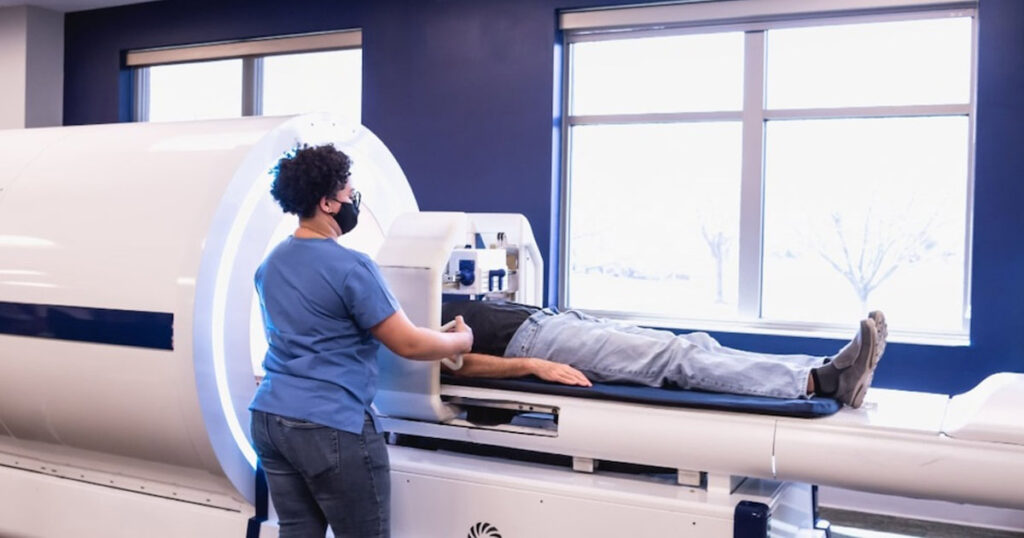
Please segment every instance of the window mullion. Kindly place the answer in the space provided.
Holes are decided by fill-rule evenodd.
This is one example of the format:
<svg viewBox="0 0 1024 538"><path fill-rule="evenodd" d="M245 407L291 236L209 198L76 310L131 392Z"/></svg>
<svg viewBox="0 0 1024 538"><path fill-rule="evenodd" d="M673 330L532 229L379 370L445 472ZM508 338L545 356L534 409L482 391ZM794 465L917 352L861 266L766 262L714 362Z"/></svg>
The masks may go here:
<svg viewBox="0 0 1024 538"><path fill-rule="evenodd" d="M255 59L253 69L253 88L254 116L262 116L264 113L264 86L265 78L264 73L265 57L262 56Z"/></svg>
<svg viewBox="0 0 1024 538"><path fill-rule="evenodd" d="M701 122L736 121L743 119L741 111L714 111L710 112L680 112L658 113L624 114L608 114L569 116L568 121L570 126L587 125L641 124Z"/></svg>
<svg viewBox="0 0 1024 538"><path fill-rule="evenodd" d="M976 130L975 115L977 100L977 84L973 83L971 87L969 107L968 139L967 157L968 155L966 207L964 238L964 285L962 297L962 326L964 334L970 334L971 314L971 297L973 257L972 251L975 185L975 142ZM975 16L972 20L971 53L971 81L978 81L978 20Z"/></svg>
<svg viewBox="0 0 1024 538"><path fill-rule="evenodd" d="M941 104L939 105L906 105L884 106L838 107L820 108L788 109L770 109L765 111L765 117L766 121L795 119L801 120L814 119L876 118L908 117L961 116L971 114L971 104Z"/></svg>
<svg viewBox="0 0 1024 538"><path fill-rule="evenodd" d="M149 122L150 86L150 67L140 67L133 70L134 80L134 91L135 95L134 106L134 121L139 122Z"/></svg>
<svg viewBox="0 0 1024 538"><path fill-rule="evenodd" d="M744 98L742 120L742 163L740 200L738 310L739 319L757 320L760 316L762 276L763 210L763 160L765 103L764 90L765 41L763 30L745 33L744 70Z"/></svg>
<svg viewBox="0 0 1024 538"><path fill-rule="evenodd" d="M572 152L571 139L572 102L571 101L574 63L572 58L573 48L566 40L561 47L562 54L560 59L562 68L561 89L561 111L560 142L561 146L559 195L560 199L559 226L559 264L557 297L557 307L564 310L570 308L569 270L570 266L569 229L571 206L571 172L570 168Z"/></svg>
<svg viewBox="0 0 1024 538"><path fill-rule="evenodd" d="M242 116L257 116L262 115L262 57L245 57L243 60L242 75L243 79L242 88Z"/></svg>

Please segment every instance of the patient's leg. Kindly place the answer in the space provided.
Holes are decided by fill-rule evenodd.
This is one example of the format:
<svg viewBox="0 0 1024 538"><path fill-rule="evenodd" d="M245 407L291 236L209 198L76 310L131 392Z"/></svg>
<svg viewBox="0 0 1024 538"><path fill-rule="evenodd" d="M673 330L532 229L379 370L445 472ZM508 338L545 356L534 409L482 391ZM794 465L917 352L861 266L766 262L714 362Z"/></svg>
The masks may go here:
<svg viewBox="0 0 1024 538"><path fill-rule="evenodd" d="M799 376L792 381L802 388L802 394L790 393L787 397L796 397L811 393L836 399L855 408L860 406L873 378L873 372L886 346L887 328L884 315L879 310L870 314L868 319L862 320L858 332L836 355L827 358L797 355L781 355L761 354L724 347L705 333L694 333L676 338L699 344L700 349L692 353L689 359L684 357L679 360L697 360L696 372L689 381L692 387L733 393L775 396L785 393L786 387L794 387L785 382L787 372L796 372ZM780 362L793 368L782 371L771 362ZM674 381L671 370L665 377ZM752 378L751 374L765 374ZM741 387L738 382L748 383ZM745 368L745 372L736 369Z"/></svg>
<svg viewBox="0 0 1024 538"><path fill-rule="evenodd" d="M806 395L810 369L823 363L823 357L757 354L725 348L704 332L678 336L668 331L644 329L596 318L574 311L542 319L536 326L536 334L526 347L505 352L521 356L533 356L571 365L585 373L591 381L633 383L659 387L667 384L681 387L733 393L792 398Z"/></svg>
<svg viewBox="0 0 1024 538"><path fill-rule="evenodd" d="M779 355L739 350L723 346L706 333L698 332L676 336L672 362L664 373L665 381L685 387L729 393L789 398L798 398L808 395L808 381L811 369L825 364L826 357L794 354Z"/></svg>
<svg viewBox="0 0 1024 538"><path fill-rule="evenodd" d="M674 334L669 331L646 329L596 318L573 311L541 320L530 346L512 353L543 358L571 365L585 373L591 381L634 383L657 387L667 385L721 392L789 398L803 397L808 394L811 370L822 366L827 357L800 355L778 355L757 353L724 347L706 333ZM844 382L844 387L853 387L839 392L850 393L849 403L854 403L857 387L865 388L864 379L854 382ZM836 368L852 362L844 358ZM852 349L859 335L844 350ZM876 348L875 357L881 354Z"/></svg>
<svg viewBox="0 0 1024 538"><path fill-rule="evenodd" d="M821 366L830 361L831 357L800 354L769 354L753 352L724 346L704 331L678 335L694 342L701 342L701 346L718 354L757 360L769 357L773 360L783 361L794 365L805 366L813 368ZM626 330L641 332L647 331L674 334L668 331L633 327Z"/></svg>

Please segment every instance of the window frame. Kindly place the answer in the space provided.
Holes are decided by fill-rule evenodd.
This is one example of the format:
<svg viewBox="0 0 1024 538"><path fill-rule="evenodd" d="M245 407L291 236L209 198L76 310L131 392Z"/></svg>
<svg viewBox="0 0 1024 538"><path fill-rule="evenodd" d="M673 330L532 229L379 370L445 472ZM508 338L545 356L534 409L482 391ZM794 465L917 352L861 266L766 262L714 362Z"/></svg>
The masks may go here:
<svg viewBox="0 0 1024 538"><path fill-rule="evenodd" d="M132 112L132 122L148 122L150 115L150 68L156 66L233 59L242 59L242 117L261 116L263 111L263 60L270 56L362 49L362 32L359 28L338 31L322 32L264 38L134 50L128 51L125 57L125 66L132 70L133 103Z"/></svg>
<svg viewBox="0 0 1024 538"><path fill-rule="evenodd" d="M570 308L570 242L572 127L583 125L633 124L659 122L742 121L742 151L738 251L738 298L736 318L725 320L660 316L655 314L586 309L592 314L649 326L743 333L832 338L847 338L850 326L829 323L772 321L761 318L763 270L764 182L765 137L768 121L805 119L966 116L968 120L968 146L966 184L964 275L961 332L891 330L891 341L948 346L967 346L970 342L972 245L978 53L978 20L976 3L904 1L906 5L877 1L874 10L856 9L851 4L842 10L817 13L784 13L776 15L762 11L774 0L749 0L745 2L707 2L563 13L560 18L562 27L561 134L558 266L558 307L564 309ZM767 109L765 34L769 30L833 25L934 19L952 17L971 17L970 85L969 102L965 104ZM744 35L744 94L741 111L584 115L572 115L573 45L577 43L633 38L673 36L742 31ZM723 16L731 11L738 14L733 20ZM686 12L697 14L694 20L687 20ZM785 0L775 0L775 4L784 7ZM660 23L654 21L659 15L666 18Z"/></svg>

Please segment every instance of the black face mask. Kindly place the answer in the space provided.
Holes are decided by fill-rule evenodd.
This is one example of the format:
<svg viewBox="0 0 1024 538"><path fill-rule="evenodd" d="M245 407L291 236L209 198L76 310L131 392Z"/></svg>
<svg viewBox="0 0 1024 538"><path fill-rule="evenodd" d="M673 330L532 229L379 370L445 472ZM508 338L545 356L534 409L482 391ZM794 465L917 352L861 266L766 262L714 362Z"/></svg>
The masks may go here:
<svg viewBox="0 0 1024 538"><path fill-rule="evenodd" d="M341 206L338 213L331 215L341 230L342 234L346 234L355 228L358 223L358 217L360 209L361 197L360 192L352 190L351 198L352 202L340 202Z"/></svg>

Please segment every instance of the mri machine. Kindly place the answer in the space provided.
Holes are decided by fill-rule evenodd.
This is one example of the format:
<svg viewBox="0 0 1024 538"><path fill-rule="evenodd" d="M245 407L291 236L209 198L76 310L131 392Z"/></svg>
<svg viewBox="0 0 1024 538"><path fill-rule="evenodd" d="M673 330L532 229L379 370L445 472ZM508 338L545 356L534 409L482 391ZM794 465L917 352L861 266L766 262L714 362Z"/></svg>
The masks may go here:
<svg viewBox="0 0 1024 538"><path fill-rule="evenodd" d="M407 313L419 326L440 327L440 303L446 295L501 295L524 303L540 303L542 264L529 224L521 215L419 212L410 186L388 149L368 130L323 115L186 123L134 124L0 131L0 460L0 536L275 536L276 528L248 435L248 403L256 387L255 366L265 348L252 286L253 271L268 250L295 227L268 196L272 165L296 144L332 142L352 156L354 185L365 194L360 226L341 242L374 256ZM383 350L377 410L391 442L394 535L435 537L648 536L824 536L815 526L813 483L875 492L1021 509L1024 505L1024 380L1017 374L997 374L960 396L872 389L862 409L811 419L578 398L519 387L465 386L441 377L438 364L406 361Z"/></svg>

